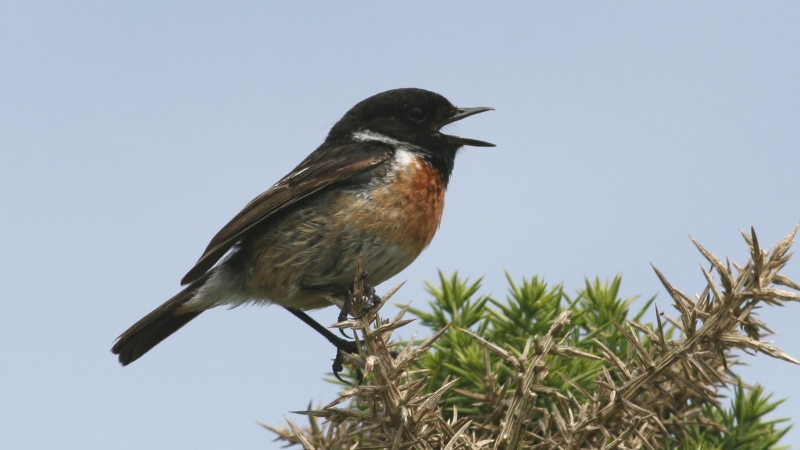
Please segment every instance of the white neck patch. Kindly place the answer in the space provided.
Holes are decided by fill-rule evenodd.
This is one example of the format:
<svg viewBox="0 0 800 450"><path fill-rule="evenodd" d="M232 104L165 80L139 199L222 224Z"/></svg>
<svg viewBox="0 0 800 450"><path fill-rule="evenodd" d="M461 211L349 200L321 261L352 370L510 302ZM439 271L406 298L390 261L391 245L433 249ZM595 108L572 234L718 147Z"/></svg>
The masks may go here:
<svg viewBox="0 0 800 450"><path fill-rule="evenodd" d="M379 142L391 145L397 149L419 148L416 145L403 141L398 140L380 133L367 129L363 129L353 133L351 137L355 140L361 142L373 141L374 142Z"/></svg>

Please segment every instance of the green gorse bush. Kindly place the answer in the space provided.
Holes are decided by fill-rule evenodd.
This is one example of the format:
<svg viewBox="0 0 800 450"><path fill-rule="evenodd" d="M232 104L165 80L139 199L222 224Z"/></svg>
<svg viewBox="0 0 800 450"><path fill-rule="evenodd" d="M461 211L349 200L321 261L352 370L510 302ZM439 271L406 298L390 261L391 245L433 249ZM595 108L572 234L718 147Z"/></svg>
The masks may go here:
<svg viewBox="0 0 800 450"><path fill-rule="evenodd" d="M675 319L656 310L656 323L642 323L643 316L654 305L654 296L633 313L629 310L635 298L620 298L620 276L606 282L589 279L573 298L565 294L561 285L549 285L537 277L516 282L509 276L509 294L504 302L479 294L481 282L440 274L438 283L427 285L431 300L427 310L406 307L392 320L381 319L378 312L395 291L389 292L378 307L336 326L355 330L362 344L361 353L345 358L355 373L363 374L363 381L344 387L338 398L324 407L301 412L309 417L309 425L268 426L284 444L316 449L375 448L513 449L524 448L561 449L659 448L670 449L774 449L788 429L787 419L769 420L765 417L781 403L764 394L762 387L746 385L735 372L737 351L760 353L796 364L795 360L762 339L773 332L752 313L757 306L779 306L799 299L797 284L780 273L787 262L797 227L771 250L761 249L754 231L744 235L751 257L743 266L723 262L695 241L711 269L702 269L707 284L697 296L689 297L674 287L655 269L677 313ZM394 342L391 332L411 321L403 318L410 311L433 335L424 341ZM356 313L364 306L363 287L357 287L353 300ZM722 392L732 388L733 399L727 407Z"/></svg>

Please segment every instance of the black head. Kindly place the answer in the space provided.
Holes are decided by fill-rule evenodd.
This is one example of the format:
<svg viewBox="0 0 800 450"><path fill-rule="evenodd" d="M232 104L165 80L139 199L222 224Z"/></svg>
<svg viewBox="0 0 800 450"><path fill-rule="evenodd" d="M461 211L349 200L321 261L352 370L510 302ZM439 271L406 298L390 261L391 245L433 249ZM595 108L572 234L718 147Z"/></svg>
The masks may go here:
<svg viewBox="0 0 800 450"><path fill-rule="evenodd" d="M402 88L379 93L360 102L348 111L344 116L330 131L327 141L349 140L357 132L369 132L385 136L394 140L412 144L429 160L442 170L445 177L449 178L456 152L462 146L471 146L494 147L491 143L440 133L441 127L475 114L494 109L488 107L466 108L458 108L441 95L427 90L412 88Z"/></svg>
<svg viewBox="0 0 800 450"><path fill-rule="evenodd" d="M474 114L494 109L489 107L467 108L458 108L441 95L427 90L412 88L402 88L379 93L360 102L350 109L338 123L331 129L328 140L349 137L355 132L367 130L382 134L397 140L424 147L432 147L444 145L448 147L475 146L493 147L494 145L486 142L442 134L440 130L443 126Z"/></svg>

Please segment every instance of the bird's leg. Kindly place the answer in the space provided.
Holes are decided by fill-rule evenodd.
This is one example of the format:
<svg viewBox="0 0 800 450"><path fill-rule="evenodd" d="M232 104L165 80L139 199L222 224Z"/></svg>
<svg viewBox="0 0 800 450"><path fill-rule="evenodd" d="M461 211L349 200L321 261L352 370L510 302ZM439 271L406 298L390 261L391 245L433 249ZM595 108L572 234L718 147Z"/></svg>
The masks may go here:
<svg viewBox="0 0 800 450"><path fill-rule="evenodd" d="M361 314L354 316L355 320L363 317L365 313L371 311L374 307L380 303L381 298L377 295L374 287L364 283L368 275L368 271L362 271L356 279L347 286L337 285L316 286L315 290L331 292L335 295L341 295L344 299L342 307L337 317L337 322L341 322L346 321L353 308L353 297L358 283L363 283L363 296L367 299L366 308L362 308ZM340 328L340 334L347 338L351 338L344 329Z"/></svg>
<svg viewBox="0 0 800 450"><path fill-rule="evenodd" d="M346 321L353 308L357 284L361 283L361 289L362 294L358 300L364 299L364 301L357 301L356 305L360 310L358 316L354 316L355 319L360 319L373 310L381 303L381 297L376 294L376 289L364 282L368 275L368 271L362 271L356 279L348 286L334 285L316 286L315 290L324 291L338 295L343 295L344 299L343 305L337 318L337 322ZM295 308L283 307L318 332L337 348L337 353L334 359L332 369L336 378L346 383L339 375L343 370L344 353L356 354L358 350L356 342L343 339L337 336L327 328L324 327L301 310ZM363 379L362 371L356 370L359 384ZM339 332L345 337L350 338L341 327Z"/></svg>
<svg viewBox="0 0 800 450"><path fill-rule="evenodd" d="M353 354L358 353L358 350L354 341L348 341L337 336L327 328L320 324L303 311L295 308L283 307L288 311L310 326L324 337L338 349Z"/></svg>
<svg viewBox="0 0 800 450"><path fill-rule="evenodd" d="M337 348L337 354L332 367L335 377L341 381L339 374L343 369L342 363L344 353L356 354L358 351L357 343L354 341L349 341L337 336L328 329L320 324L303 311L295 308L283 307L288 311L308 325L324 337Z"/></svg>
<svg viewBox="0 0 800 450"><path fill-rule="evenodd" d="M349 313L352 307L352 297L351 292L347 291L344 296L344 301L341 309L337 317L337 322L342 322L346 320ZM341 335L347 338L352 339L352 337L347 334L343 327L338 329Z"/></svg>

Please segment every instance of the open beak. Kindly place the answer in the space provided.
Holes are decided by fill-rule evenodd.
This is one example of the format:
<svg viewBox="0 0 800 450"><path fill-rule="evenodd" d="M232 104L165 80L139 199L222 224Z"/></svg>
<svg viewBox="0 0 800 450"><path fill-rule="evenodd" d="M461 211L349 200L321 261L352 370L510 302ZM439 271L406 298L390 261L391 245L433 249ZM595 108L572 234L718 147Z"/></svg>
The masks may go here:
<svg viewBox="0 0 800 450"><path fill-rule="evenodd" d="M454 114L447 118L439 124L439 128L451 123L455 122L470 116L483 112L494 110L492 107L474 107L470 108L457 108ZM477 140L450 135L447 135L451 142L466 146L489 147L495 147L495 144Z"/></svg>

